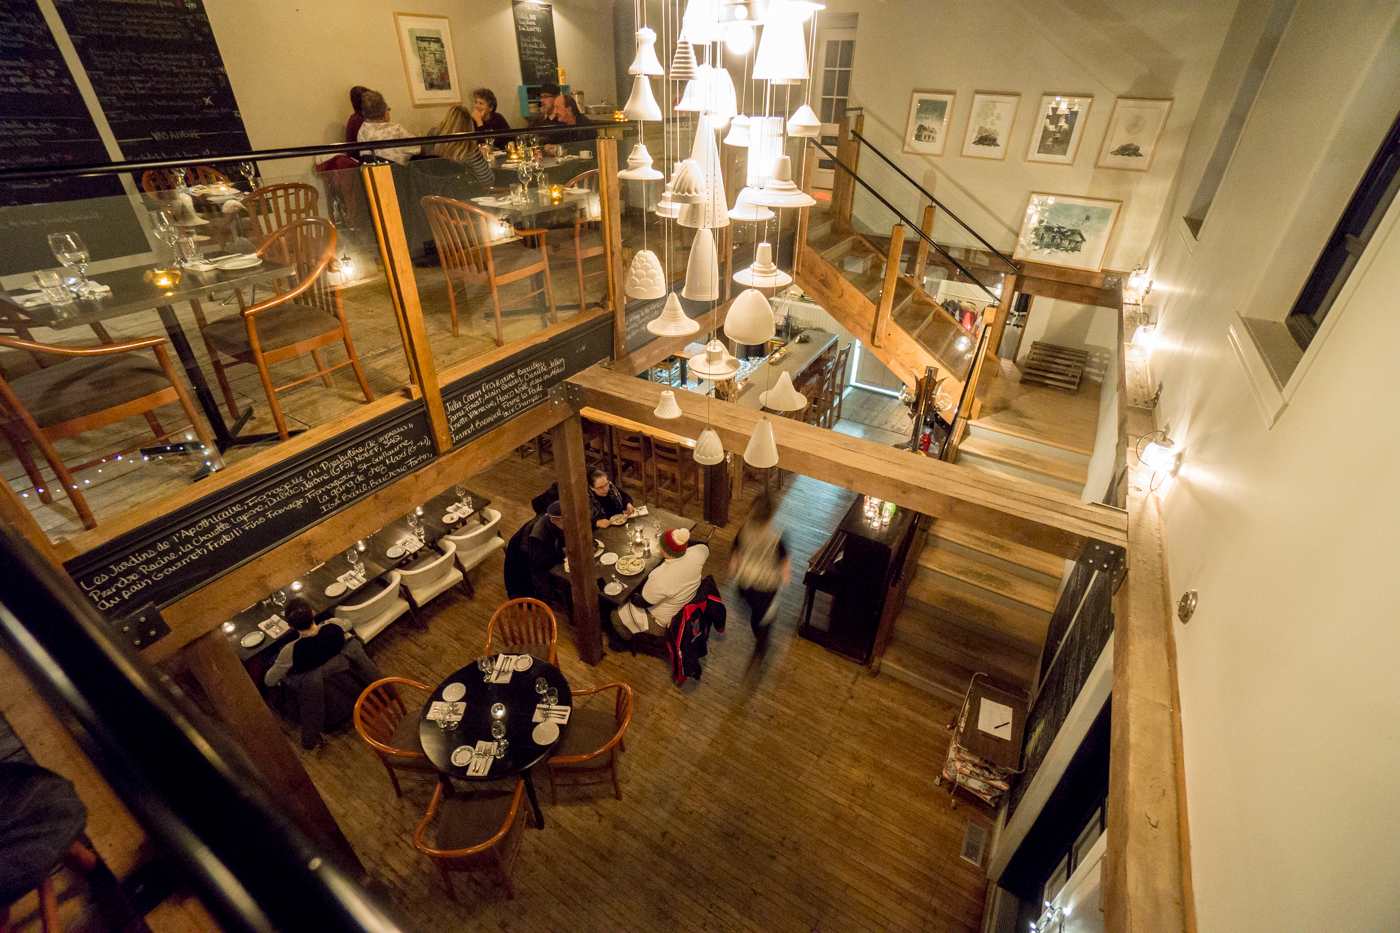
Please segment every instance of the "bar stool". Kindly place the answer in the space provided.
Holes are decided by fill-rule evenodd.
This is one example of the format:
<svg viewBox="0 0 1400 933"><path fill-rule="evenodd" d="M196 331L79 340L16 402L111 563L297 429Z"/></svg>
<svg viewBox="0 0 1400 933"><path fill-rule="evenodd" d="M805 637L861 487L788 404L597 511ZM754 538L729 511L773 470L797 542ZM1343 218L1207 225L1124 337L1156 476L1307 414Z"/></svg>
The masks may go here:
<svg viewBox="0 0 1400 933"><path fill-rule="evenodd" d="M647 499L651 486L648 451L649 437L639 432L632 432L613 428L613 447L617 460L617 481L622 488L629 490L640 490L643 501Z"/></svg>
<svg viewBox="0 0 1400 933"><path fill-rule="evenodd" d="M685 506L692 496L698 495L698 473L693 457L687 456L688 450L676 442L650 438L655 492L658 504L664 504L667 496L673 497L676 505L675 512L683 514Z"/></svg>

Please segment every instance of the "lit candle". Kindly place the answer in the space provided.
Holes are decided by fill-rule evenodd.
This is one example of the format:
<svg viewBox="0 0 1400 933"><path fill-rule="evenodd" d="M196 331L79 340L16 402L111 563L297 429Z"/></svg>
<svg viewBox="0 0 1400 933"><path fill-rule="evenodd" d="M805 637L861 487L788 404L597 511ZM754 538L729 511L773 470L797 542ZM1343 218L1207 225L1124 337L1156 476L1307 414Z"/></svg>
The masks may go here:
<svg viewBox="0 0 1400 933"><path fill-rule="evenodd" d="M550 193L552 200L557 201L561 200L563 195L563 186L559 184L554 184L550 186Z"/></svg>

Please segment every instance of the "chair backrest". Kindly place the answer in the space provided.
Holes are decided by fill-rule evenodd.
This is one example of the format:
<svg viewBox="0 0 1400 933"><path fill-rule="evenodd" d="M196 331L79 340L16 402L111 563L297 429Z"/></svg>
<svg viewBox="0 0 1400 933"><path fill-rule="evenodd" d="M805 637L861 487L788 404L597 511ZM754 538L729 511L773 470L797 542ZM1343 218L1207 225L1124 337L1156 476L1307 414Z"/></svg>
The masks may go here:
<svg viewBox="0 0 1400 933"><path fill-rule="evenodd" d="M447 270L459 270L478 275L489 274L491 260L490 249L499 221L494 215L465 202L435 195L422 197L420 201L436 243L440 259Z"/></svg>
<svg viewBox="0 0 1400 933"><path fill-rule="evenodd" d="M293 222L318 216L319 192L313 185L293 182L259 187L241 200L257 231L258 241L265 241L278 231Z"/></svg>
<svg viewBox="0 0 1400 933"><path fill-rule="evenodd" d="M486 508L481 511L486 520L485 522L469 522L466 530L462 534L445 536L444 540L452 543L464 551L477 546L496 533L501 519L501 514L497 509Z"/></svg>
<svg viewBox="0 0 1400 933"><path fill-rule="evenodd" d="M334 260L338 237L337 229L325 218L314 217L294 221L274 232L258 249L258 254L268 260L292 266L291 287L285 290L280 282L273 283L275 296L245 310L244 314L255 314L296 298L302 304L314 305L339 316L340 310L338 289L325 274Z"/></svg>
<svg viewBox="0 0 1400 933"><path fill-rule="evenodd" d="M426 842L427 829L432 823L445 796L444 787L445 782L438 783L426 814L414 831L413 842L415 849L429 857L442 870L469 870L477 866L474 857L485 854L505 839L517 822L524 785L522 778L516 782L512 800L504 822L499 831L480 843L464 849L446 850L433 847Z"/></svg>
<svg viewBox="0 0 1400 933"><path fill-rule="evenodd" d="M601 188L599 170L593 169L579 174L568 181L566 186L572 188L583 188L593 192L598 192Z"/></svg>
<svg viewBox="0 0 1400 933"><path fill-rule="evenodd" d="M353 605L341 604L335 609L335 615L355 625L371 621L384 612L393 601L399 597L399 588L402 575L396 570L391 572L385 581L385 589L365 602Z"/></svg>
<svg viewBox="0 0 1400 933"><path fill-rule="evenodd" d="M154 169L144 172L141 179L141 184L144 191L153 194L164 191L171 191L178 187L181 180L188 184L189 177L188 170L181 168L174 169Z"/></svg>
<svg viewBox="0 0 1400 933"><path fill-rule="evenodd" d="M449 539L445 539L441 545L443 553L435 559L401 572L402 583L411 589L424 587L435 583L452 570L455 565L454 556L456 552L456 544Z"/></svg>
<svg viewBox="0 0 1400 933"><path fill-rule="evenodd" d="M425 758L425 754L419 749L401 749L390 744L395 732L401 722L410 712L402 697L399 685L411 687L430 695L434 691L431 686L403 678L391 677L378 680L368 685L357 700L353 713L353 718L356 731L367 743L382 753L404 757Z"/></svg>
<svg viewBox="0 0 1400 933"><path fill-rule="evenodd" d="M577 219L576 224L585 224L596 223L601 220L600 209L600 197L601 185L599 172L596 168L579 174L567 182L567 187L574 188L582 188L590 192L587 202L587 210Z"/></svg>
<svg viewBox="0 0 1400 933"><path fill-rule="evenodd" d="M678 442L663 440L652 436L650 444L654 459L671 463L680 462L682 449Z"/></svg>
<svg viewBox="0 0 1400 933"><path fill-rule="evenodd" d="M548 661L552 664L556 663L557 623L554 615L546 603L534 598L517 598L509 601L496 610L488 624L486 654L493 654L493 639L499 637L503 649L515 645L548 645L550 654Z"/></svg>
<svg viewBox="0 0 1400 933"><path fill-rule="evenodd" d="M200 165L194 168L198 185L229 184L229 178L218 170L210 166Z"/></svg>
<svg viewBox="0 0 1400 933"><path fill-rule="evenodd" d="M614 682L591 688L571 691L575 702L581 697L598 694L610 690L615 691L615 716L618 728L609 740L601 748L577 755L553 757L549 759L549 764L576 764L596 758L611 750L619 744L630 723L634 705L633 693L629 685L621 682Z"/></svg>

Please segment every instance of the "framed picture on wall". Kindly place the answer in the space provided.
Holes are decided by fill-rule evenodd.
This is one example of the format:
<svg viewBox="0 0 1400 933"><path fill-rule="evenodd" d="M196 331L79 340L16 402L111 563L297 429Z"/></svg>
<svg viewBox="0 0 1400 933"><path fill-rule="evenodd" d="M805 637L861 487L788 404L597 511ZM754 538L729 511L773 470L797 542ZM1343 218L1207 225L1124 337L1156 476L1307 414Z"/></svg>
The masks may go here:
<svg viewBox="0 0 1400 933"><path fill-rule="evenodd" d="M944 153L956 94L952 93L914 90L912 96L902 151L908 153L939 156Z"/></svg>
<svg viewBox="0 0 1400 933"><path fill-rule="evenodd" d="M1005 160L1010 135L1019 104L1020 94L1006 95L983 93L974 93L966 132L961 154L965 157L999 160Z"/></svg>
<svg viewBox="0 0 1400 933"><path fill-rule="evenodd" d="M1147 171L1150 167L1153 156L1172 104L1171 100L1117 98L1109 126L1097 162L1098 167L1139 171Z"/></svg>
<svg viewBox="0 0 1400 933"><path fill-rule="evenodd" d="M416 106L461 103L462 95L455 67L455 60L448 18L444 16L410 14L395 12L394 17L412 104Z"/></svg>
<svg viewBox="0 0 1400 933"><path fill-rule="evenodd" d="M1072 165L1077 155L1093 98L1089 96L1046 95L1042 99L1032 131L1027 161Z"/></svg>
<svg viewBox="0 0 1400 933"><path fill-rule="evenodd" d="M1121 206L1121 201L1032 192L1030 197L1012 258L1089 271L1099 271Z"/></svg>

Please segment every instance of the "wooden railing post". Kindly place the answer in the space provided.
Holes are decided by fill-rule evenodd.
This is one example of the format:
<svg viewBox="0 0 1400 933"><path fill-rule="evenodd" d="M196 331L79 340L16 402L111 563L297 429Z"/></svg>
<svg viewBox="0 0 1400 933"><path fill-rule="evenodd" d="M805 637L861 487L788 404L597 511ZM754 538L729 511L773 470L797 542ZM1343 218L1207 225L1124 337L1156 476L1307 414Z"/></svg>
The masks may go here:
<svg viewBox="0 0 1400 933"><path fill-rule="evenodd" d="M614 315L614 358L619 359L627 354L625 271L622 253L622 223L617 140L599 138L597 154L599 170L601 219L605 251L606 282L609 305Z"/></svg>
<svg viewBox="0 0 1400 933"><path fill-rule="evenodd" d="M795 277L805 246L809 224L810 207L800 207L793 255L793 273ZM817 158L817 149L808 144L805 148L802 167L801 184L802 190L810 195L812 191Z"/></svg>
<svg viewBox="0 0 1400 933"><path fill-rule="evenodd" d="M853 176L858 173L860 141L850 136L850 117L846 116L841 123L841 137L838 141L837 159L851 170L851 176L837 169L835 175L844 179L839 198L833 189L833 229L844 231L849 230L856 185ZM856 115L854 128L856 132L863 133L864 113Z"/></svg>
<svg viewBox="0 0 1400 933"><path fill-rule="evenodd" d="M876 314L872 327L870 340L873 346L880 347L884 345L885 336L893 306L895 291L902 263L902 254L905 230L903 224L897 224L892 228L890 249L885 266L883 282Z"/></svg>
<svg viewBox="0 0 1400 933"><path fill-rule="evenodd" d="M929 241L924 237L931 238L935 221L936 209L934 205L930 204L925 207L921 223L921 230L924 236L920 238L916 248L912 276L917 284L923 289L924 278L929 250Z"/></svg>
<svg viewBox="0 0 1400 933"><path fill-rule="evenodd" d="M1014 274L1006 274L1003 278L1000 300L992 321L988 324L992 329L989 344L988 353L995 357L997 353L1011 309L1015 301L1017 278Z"/></svg>

